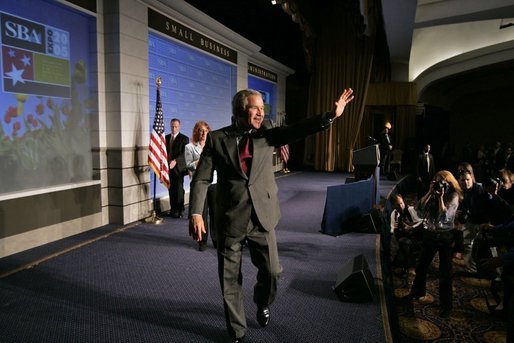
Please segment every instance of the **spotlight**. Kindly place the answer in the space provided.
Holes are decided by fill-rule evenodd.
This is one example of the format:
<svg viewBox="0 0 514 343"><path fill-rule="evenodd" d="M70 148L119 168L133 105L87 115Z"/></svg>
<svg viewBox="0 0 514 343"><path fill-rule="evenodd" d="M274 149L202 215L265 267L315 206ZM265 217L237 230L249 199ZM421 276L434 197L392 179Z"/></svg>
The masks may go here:
<svg viewBox="0 0 514 343"><path fill-rule="evenodd" d="M278 4L277 3L277 1L275 0L271 0L271 4L274 5Z"/></svg>

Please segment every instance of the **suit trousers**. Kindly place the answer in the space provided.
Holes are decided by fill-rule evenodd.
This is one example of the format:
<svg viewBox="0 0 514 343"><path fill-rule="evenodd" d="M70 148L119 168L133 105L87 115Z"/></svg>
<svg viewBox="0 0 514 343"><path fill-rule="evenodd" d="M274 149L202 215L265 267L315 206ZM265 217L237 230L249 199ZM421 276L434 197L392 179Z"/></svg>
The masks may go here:
<svg viewBox="0 0 514 343"><path fill-rule="evenodd" d="M246 233L232 237L227 235L223 232L218 231L220 235L218 239L218 272L223 295L226 324L231 337L241 337L245 335L247 325L243 301L242 287L243 277L241 270L243 246L248 247L253 265L258 269L257 276L257 281L254 287L253 301L260 307L271 305L275 298L277 290L277 284L282 268L279 262L275 230L265 231L260 225L256 224L257 220L250 220Z"/></svg>
<svg viewBox="0 0 514 343"><path fill-rule="evenodd" d="M169 192L170 208L170 213L173 215L182 215L184 211L185 206L184 205L184 197L185 193L184 186L184 175L180 174L178 175L173 169L170 173L170 187L168 191Z"/></svg>
<svg viewBox="0 0 514 343"><path fill-rule="evenodd" d="M202 243L206 244L208 240L208 235L210 234L213 244L216 245L216 230L215 219L216 197L216 184L211 184L208 189L207 196L205 201L204 210L202 214L203 219L205 224L206 234L202 236Z"/></svg>

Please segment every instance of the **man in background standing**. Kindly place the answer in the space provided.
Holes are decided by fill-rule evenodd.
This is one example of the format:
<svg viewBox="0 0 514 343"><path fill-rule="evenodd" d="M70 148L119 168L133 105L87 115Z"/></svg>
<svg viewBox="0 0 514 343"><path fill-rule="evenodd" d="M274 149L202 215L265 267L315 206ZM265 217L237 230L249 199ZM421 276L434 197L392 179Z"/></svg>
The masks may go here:
<svg viewBox="0 0 514 343"><path fill-rule="evenodd" d="M386 122L383 130L380 135L379 141L380 157L380 163L381 171L384 175L388 174L390 170L390 166L391 152L393 147L391 138L389 132L393 126L388 122Z"/></svg>
<svg viewBox="0 0 514 343"><path fill-rule="evenodd" d="M171 133L166 136L166 143L169 167L170 185L169 191L170 207L170 215L175 218L179 218L183 216L184 208L184 177L187 173L187 168L185 160L185 147L189 142L189 138L180 132L180 119L174 118L170 121Z"/></svg>
<svg viewBox="0 0 514 343"><path fill-rule="evenodd" d="M433 155L430 153L431 147L429 144L425 144L422 153L418 157L416 171L417 171L418 193L418 199L419 199L428 192L430 184L432 180L435 173L435 167Z"/></svg>

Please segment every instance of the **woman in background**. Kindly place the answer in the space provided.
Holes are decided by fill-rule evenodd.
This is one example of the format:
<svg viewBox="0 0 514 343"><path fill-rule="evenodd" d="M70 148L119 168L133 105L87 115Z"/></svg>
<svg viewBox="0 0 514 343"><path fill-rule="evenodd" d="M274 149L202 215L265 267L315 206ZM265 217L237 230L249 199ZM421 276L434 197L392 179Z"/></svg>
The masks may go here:
<svg viewBox="0 0 514 343"><path fill-rule="evenodd" d="M454 224L459 204L463 197L463 193L457 181L451 172L442 170L436 173L428 191L419 201L417 205L418 213L423 220L424 227L422 249L416 268L416 275L410 293L404 300L420 299L426 296L426 280L429 267L436 253L439 253L439 277L440 317L448 317L452 309L453 294L452 289L452 259L454 244Z"/></svg>
<svg viewBox="0 0 514 343"><path fill-rule="evenodd" d="M206 141L207 135L210 131L209 125L204 121L198 121L193 128L191 143L187 144L185 148L185 158L187 169L191 178L196 170L198 163ZM198 244L199 251L203 251L207 249L207 243L208 233L210 230L211 239L215 248L216 247L215 208L216 180L216 172L213 176L213 181L208 190L206 201L203 211L202 216L206 225L206 233Z"/></svg>

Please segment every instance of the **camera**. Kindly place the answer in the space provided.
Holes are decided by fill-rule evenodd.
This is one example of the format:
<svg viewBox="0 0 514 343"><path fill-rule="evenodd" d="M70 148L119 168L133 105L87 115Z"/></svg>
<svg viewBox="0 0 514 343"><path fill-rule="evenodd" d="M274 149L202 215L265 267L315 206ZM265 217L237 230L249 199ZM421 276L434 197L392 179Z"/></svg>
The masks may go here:
<svg viewBox="0 0 514 343"><path fill-rule="evenodd" d="M501 178L496 177L494 178L487 178L484 182L484 187L494 187L498 186L498 188L501 188L503 186L503 182Z"/></svg>
<svg viewBox="0 0 514 343"><path fill-rule="evenodd" d="M400 231L403 231L405 227L404 216L400 213L402 212L397 210L395 217L395 221L396 221L398 225L397 229Z"/></svg>
<svg viewBox="0 0 514 343"><path fill-rule="evenodd" d="M446 194L448 191L450 186L449 185L446 181L442 180L434 183L433 188L437 193L439 193L443 192Z"/></svg>

